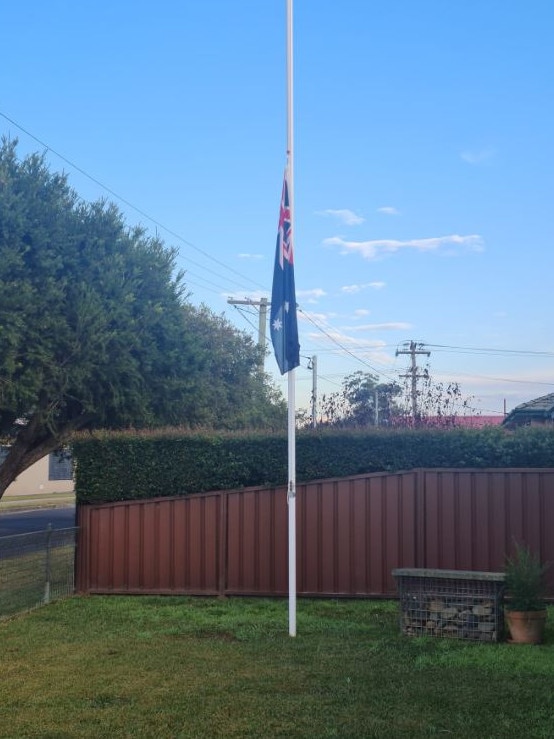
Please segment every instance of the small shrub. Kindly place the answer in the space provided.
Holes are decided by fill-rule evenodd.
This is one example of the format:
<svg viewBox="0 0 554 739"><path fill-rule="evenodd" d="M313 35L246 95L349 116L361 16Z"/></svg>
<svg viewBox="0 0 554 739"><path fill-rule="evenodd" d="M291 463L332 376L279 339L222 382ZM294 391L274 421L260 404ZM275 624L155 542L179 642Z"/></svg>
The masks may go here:
<svg viewBox="0 0 554 739"><path fill-rule="evenodd" d="M506 606L508 610L524 612L544 610L545 606L544 598L545 592L544 577L548 565L541 563L539 556L528 547L516 543L514 555L507 558L505 571L506 577L506 587L508 591L509 600Z"/></svg>

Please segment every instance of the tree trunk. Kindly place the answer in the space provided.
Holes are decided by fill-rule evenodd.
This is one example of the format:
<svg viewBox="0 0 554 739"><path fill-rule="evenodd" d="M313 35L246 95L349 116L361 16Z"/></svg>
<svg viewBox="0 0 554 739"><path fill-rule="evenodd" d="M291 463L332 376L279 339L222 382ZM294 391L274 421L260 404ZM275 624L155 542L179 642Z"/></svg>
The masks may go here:
<svg viewBox="0 0 554 739"><path fill-rule="evenodd" d="M0 467L0 499L2 498L7 487L23 472L43 457L59 448L65 440L57 437L50 436L40 441L25 443L25 440L17 438L12 446L10 447L7 455Z"/></svg>
<svg viewBox="0 0 554 739"><path fill-rule="evenodd" d="M54 432L47 430L41 416L37 414L31 417L27 425L23 426L10 447L7 455L0 467L0 501L8 486L23 472L46 455L59 449L66 445L75 431L85 426L92 420L93 416L84 414L71 422L65 425L63 429Z"/></svg>

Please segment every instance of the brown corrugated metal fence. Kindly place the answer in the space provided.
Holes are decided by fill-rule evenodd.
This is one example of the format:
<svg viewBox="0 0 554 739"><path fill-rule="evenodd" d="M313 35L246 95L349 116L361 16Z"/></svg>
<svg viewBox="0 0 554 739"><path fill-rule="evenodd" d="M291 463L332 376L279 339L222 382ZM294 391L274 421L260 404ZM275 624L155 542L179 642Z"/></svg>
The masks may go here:
<svg viewBox="0 0 554 739"><path fill-rule="evenodd" d="M301 484L297 486L297 557L298 593L303 595L386 596L396 593L391 571L399 566L500 571L513 538L537 547L544 560L554 560L554 470L419 470L394 474L382 473ZM77 589L85 593L157 593L285 595L288 587L287 503L285 487L218 492L178 498L162 498L78 507L79 539L77 557ZM549 593L554 596L554 574L550 572Z"/></svg>

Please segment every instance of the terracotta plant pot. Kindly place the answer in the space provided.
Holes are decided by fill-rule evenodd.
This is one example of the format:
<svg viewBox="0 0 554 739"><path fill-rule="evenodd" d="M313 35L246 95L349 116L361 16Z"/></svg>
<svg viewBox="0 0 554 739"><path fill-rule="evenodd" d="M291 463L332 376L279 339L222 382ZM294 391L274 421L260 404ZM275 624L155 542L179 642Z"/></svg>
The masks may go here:
<svg viewBox="0 0 554 739"><path fill-rule="evenodd" d="M506 611L505 615L511 638L510 642L522 644L538 644L542 642L547 613L545 609L541 611Z"/></svg>

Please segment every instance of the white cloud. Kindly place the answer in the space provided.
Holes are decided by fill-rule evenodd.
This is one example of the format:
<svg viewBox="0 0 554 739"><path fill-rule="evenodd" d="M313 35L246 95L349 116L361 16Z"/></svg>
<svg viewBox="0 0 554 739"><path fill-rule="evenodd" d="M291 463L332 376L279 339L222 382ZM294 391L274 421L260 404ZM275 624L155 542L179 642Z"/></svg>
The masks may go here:
<svg viewBox="0 0 554 739"><path fill-rule="evenodd" d="M388 322L386 323L366 324L358 326L347 327L343 330L356 332L365 331L374 331L403 330L409 330L412 328L412 324L404 322Z"/></svg>
<svg viewBox="0 0 554 739"><path fill-rule="evenodd" d="M357 317L362 317L366 316L370 314L370 311L366 309L358 309L354 311L354 315Z"/></svg>
<svg viewBox="0 0 554 739"><path fill-rule="evenodd" d="M469 164L474 165L482 164L492 159L495 153L493 149L489 148L484 149L476 150L465 150L461 152L460 156L462 160Z"/></svg>
<svg viewBox="0 0 554 739"><path fill-rule="evenodd" d="M394 357L387 353L385 349L387 343L382 340L371 340L360 338L356 338L340 330L327 328L325 334L318 332L312 332L308 334L308 338L319 344L323 343L327 343L329 347L333 349L333 353L337 355L347 355L351 352L355 352L357 357L361 357L373 362L388 366L394 364Z"/></svg>
<svg viewBox="0 0 554 739"><path fill-rule="evenodd" d="M399 212L395 207L391 206L378 207L377 212L387 215L399 215Z"/></svg>
<svg viewBox="0 0 554 739"><path fill-rule="evenodd" d="M260 260L264 258L265 257L261 254L240 253L237 255L239 259L250 260Z"/></svg>
<svg viewBox="0 0 554 739"><path fill-rule="evenodd" d="M303 299L307 302L311 303L315 303L319 299L325 296L326 292L320 288L317 288L309 290L296 290L296 297Z"/></svg>
<svg viewBox="0 0 554 739"><path fill-rule="evenodd" d="M298 312L298 320L301 321L311 322L310 319L320 324L326 325L328 320L329 316L328 314L320 313L315 313L310 310L309 318L302 312Z"/></svg>
<svg viewBox="0 0 554 739"><path fill-rule="evenodd" d="M349 209L326 209L326 210L316 212L320 215L329 216L336 218L342 223L349 226L361 224L366 220Z"/></svg>
<svg viewBox="0 0 554 739"><path fill-rule="evenodd" d="M370 331L407 330L411 328L411 324L403 323L387 323L367 325L362 327L355 326L354 328L332 325L331 320L337 317L334 313L306 314L302 312L298 316L300 321L304 322L304 337L319 344L325 344L334 355L341 356L348 356L355 352L356 356L386 367L394 366L395 356L389 352L387 348L390 344L390 340L386 341L381 338L369 338L365 336L355 336L354 333L361 330ZM362 318L371 312L366 309L360 309L354 313ZM314 330L314 324L320 327L320 331Z"/></svg>
<svg viewBox="0 0 554 739"><path fill-rule="evenodd" d="M368 288L375 289L382 289L387 284L379 281L375 281L370 283L347 285L341 287L341 291L348 294L355 294L360 292Z"/></svg>
<svg viewBox="0 0 554 739"><path fill-rule="evenodd" d="M325 239L323 243L330 246L340 246L343 254L358 252L364 259L372 260L383 254L394 253L403 249L412 249L422 252L436 251L445 247L460 247L469 249L473 251L482 251L484 247L482 237L476 234L461 236L453 233L453 235L422 239L415 239L402 241L398 240L374 240L358 242L354 241L348 241L341 237L333 237Z"/></svg>
<svg viewBox="0 0 554 739"><path fill-rule="evenodd" d="M355 294L360 292L364 289L365 285L358 285L354 284L352 285L342 286L341 291L348 294Z"/></svg>

